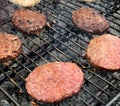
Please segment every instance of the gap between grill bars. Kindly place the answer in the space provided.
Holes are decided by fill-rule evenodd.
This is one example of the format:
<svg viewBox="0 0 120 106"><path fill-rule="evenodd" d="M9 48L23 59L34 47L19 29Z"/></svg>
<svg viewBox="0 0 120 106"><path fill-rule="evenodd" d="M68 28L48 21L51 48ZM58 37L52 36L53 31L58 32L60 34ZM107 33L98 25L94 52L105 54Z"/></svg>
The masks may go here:
<svg viewBox="0 0 120 106"><path fill-rule="evenodd" d="M76 29L72 23L71 17L71 12L77 8L83 6L92 7L103 13L106 17L107 19L110 23L110 29L108 32L112 34L117 35L119 36L120 30L118 27L120 23L117 23L114 19L120 20L120 13L116 10L120 8L114 6L114 7L109 3L105 1L101 1L100 4L94 3L81 3L77 1L70 1L64 0L66 1L60 1L53 5L52 1L45 0L33 8L29 8L34 10L43 12L47 17L51 25L50 27L46 27L41 36L36 37L38 36L32 37L34 36L25 35L20 31L14 27L10 19L9 22L3 22L0 28L2 31L10 33L17 34L22 40L24 51L21 56L14 60L9 66L4 65L0 66L2 67L0 71L2 77L0 77L1 84L0 86L0 90L8 97L8 101L12 101L15 105L19 106L21 105L21 101L23 102L22 98L27 101L27 105L31 103L33 101L37 103L38 105L57 106L93 106L102 106L108 104L113 104L114 100L118 95L117 95L120 91L118 84L120 83L120 81L119 77L116 77L116 73L102 72L98 73L94 72L94 68L90 67L90 66L84 57L82 56L85 52L86 47L89 41L89 40L93 38L93 36L89 37L87 36L91 36L89 34L85 34ZM85 79L84 84L80 92L76 95L58 104L43 104L39 102L34 100L29 96L28 96L26 91L25 88L25 79L30 72L37 66L52 61L71 61L76 63L81 67L82 67L85 74ZM4 84L4 83L8 83L12 84L11 90L12 89L16 91L12 91L14 95L11 94L7 89ZM116 11L110 10L108 10L107 6L112 8ZM4 14L3 15L9 19L10 17ZM8 11L4 8L0 7L2 9L6 11L7 12ZM118 15L114 15L114 13L116 14ZM19 98L15 97L18 96Z"/></svg>

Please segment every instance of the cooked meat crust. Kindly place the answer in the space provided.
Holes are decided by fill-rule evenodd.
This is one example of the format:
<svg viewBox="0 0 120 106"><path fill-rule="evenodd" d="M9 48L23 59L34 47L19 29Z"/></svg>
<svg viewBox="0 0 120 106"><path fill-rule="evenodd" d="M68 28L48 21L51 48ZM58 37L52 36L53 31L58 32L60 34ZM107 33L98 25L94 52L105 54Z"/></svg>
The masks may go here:
<svg viewBox="0 0 120 106"><path fill-rule="evenodd" d="M82 71L76 64L68 62L52 62L38 67L33 70L34 71L30 73L26 79L26 87L28 94L29 94L34 98L44 103L51 103L58 102L64 99L73 95L74 94L78 93L83 83L84 75Z"/></svg>
<svg viewBox="0 0 120 106"><path fill-rule="evenodd" d="M86 54L91 64L95 66L96 67L97 67L110 70L112 71L119 70L120 68L120 38L119 38L116 36L115 36L108 34L104 34L104 35L97 37L96 37L90 41L90 42L87 48Z"/></svg>
<svg viewBox="0 0 120 106"><path fill-rule="evenodd" d="M105 18L97 12L94 10L90 8L85 8L83 7L78 9L74 11L73 11L72 15L72 19L74 23L79 29L89 33L97 34L101 34L107 31L109 27L109 25Z"/></svg>
<svg viewBox="0 0 120 106"><path fill-rule="evenodd" d="M11 2L17 5L19 5L25 7L29 7L34 6L42 0L8 0Z"/></svg>
<svg viewBox="0 0 120 106"><path fill-rule="evenodd" d="M47 23L45 15L41 14L37 12L26 9L27 10L23 9L19 9L21 10L16 10L13 14L12 20L15 26L21 30L29 34L34 34L38 35L42 30L46 24Z"/></svg>
<svg viewBox="0 0 120 106"><path fill-rule="evenodd" d="M11 34L3 33L0 32L0 62L6 62L10 60L14 59L22 53L22 44L20 40L17 36Z"/></svg>

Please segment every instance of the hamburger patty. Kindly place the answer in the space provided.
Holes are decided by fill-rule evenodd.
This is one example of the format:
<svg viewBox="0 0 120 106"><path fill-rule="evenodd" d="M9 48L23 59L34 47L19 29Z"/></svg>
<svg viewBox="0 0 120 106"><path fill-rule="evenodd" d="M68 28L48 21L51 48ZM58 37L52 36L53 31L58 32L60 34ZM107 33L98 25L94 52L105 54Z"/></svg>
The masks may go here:
<svg viewBox="0 0 120 106"><path fill-rule="evenodd" d="M120 68L120 38L119 38L116 36L115 36L108 34L104 34L104 35L97 37L96 37L90 41L90 42L87 48L86 54L91 64L97 67L105 69L112 70L110 71L119 70Z"/></svg>
<svg viewBox="0 0 120 106"><path fill-rule="evenodd" d="M11 34L3 33L0 32L0 62L6 62L15 58L21 54L22 52L22 44L20 40L17 36Z"/></svg>
<svg viewBox="0 0 120 106"><path fill-rule="evenodd" d="M17 5L19 5L25 7L31 7L32 5L32 7L39 3L41 0L8 0L11 2Z"/></svg>
<svg viewBox="0 0 120 106"><path fill-rule="evenodd" d="M80 8L72 12L72 19L74 23L79 29L89 33L97 34L101 34L107 31L109 27L109 25L105 18L94 10L90 8Z"/></svg>
<svg viewBox="0 0 120 106"><path fill-rule="evenodd" d="M38 35L42 30L46 24L47 23L45 15L41 14L37 12L26 9L27 10L23 9L19 9L21 10L16 10L13 14L12 20L15 26L21 30L29 34L34 34Z"/></svg>
<svg viewBox="0 0 120 106"><path fill-rule="evenodd" d="M64 99L73 95L74 94L78 93L83 83L84 75L82 71L76 64L68 62L51 62L53 63L48 63L44 65L42 65L34 69L33 72L30 73L26 79L26 87L28 94L29 94L34 98L44 103L51 103L58 102Z"/></svg>

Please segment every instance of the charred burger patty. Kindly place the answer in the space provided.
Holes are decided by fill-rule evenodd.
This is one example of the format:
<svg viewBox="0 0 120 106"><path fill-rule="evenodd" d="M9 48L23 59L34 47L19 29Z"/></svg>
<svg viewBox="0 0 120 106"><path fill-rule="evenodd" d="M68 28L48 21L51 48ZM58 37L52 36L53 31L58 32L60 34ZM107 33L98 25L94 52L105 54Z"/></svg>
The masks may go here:
<svg viewBox="0 0 120 106"><path fill-rule="evenodd" d="M15 26L21 30L29 34L34 34L38 35L43 29L47 22L46 19L45 15L39 13L31 10L25 9L27 10L23 9L19 9L21 10L16 10L13 14L12 20Z"/></svg>
<svg viewBox="0 0 120 106"><path fill-rule="evenodd" d="M90 8L86 8L82 7L83 8L80 8L72 12L72 19L74 23L79 29L84 31L87 32L95 34L101 34L107 31L109 27L109 25L105 18L97 12L96 11L96 10Z"/></svg>

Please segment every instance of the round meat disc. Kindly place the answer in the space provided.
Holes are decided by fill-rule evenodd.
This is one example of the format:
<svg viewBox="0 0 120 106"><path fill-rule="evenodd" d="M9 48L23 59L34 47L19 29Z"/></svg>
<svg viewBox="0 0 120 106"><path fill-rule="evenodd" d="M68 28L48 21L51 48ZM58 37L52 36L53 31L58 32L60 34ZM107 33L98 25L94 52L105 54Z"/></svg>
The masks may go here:
<svg viewBox="0 0 120 106"><path fill-rule="evenodd" d="M109 26L108 22L106 21L105 17L104 17L101 15L95 10L91 8L87 8L81 7L83 8L80 8L72 12L72 19L75 25L81 30L89 33L98 34L102 34L108 30Z"/></svg>
<svg viewBox="0 0 120 106"><path fill-rule="evenodd" d="M90 42L87 48L86 53L88 60L89 58L90 63L96 67L97 67L110 70L112 71L119 70L120 68L120 38L119 38L116 36L114 36L110 34L104 34L104 35L96 37L90 41Z"/></svg>
<svg viewBox="0 0 120 106"><path fill-rule="evenodd" d="M37 100L38 100L44 103L51 103L60 101L77 93L78 93L83 83L84 77L84 75L82 71L76 64L68 62L50 62L52 63L45 64L40 66L36 68L30 73L26 79L26 88L29 95L30 95Z"/></svg>
<svg viewBox="0 0 120 106"><path fill-rule="evenodd" d="M41 0L8 0L14 4L25 7L32 7L39 3L40 3Z"/></svg>
<svg viewBox="0 0 120 106"><path fill-rule="evenodd" d="M16 36L12 34L9 34L0 32L0 62L6 62L10 60L14 59L22 53L22 44L20 39Z"/></svg>
<svg viewBox="0 0 120 106"><path fill-rule="evenodd" d="M19 9L21 10L17 10L13 13L12 20L12 21L16 27L22 31L27 33L29 34L33 34L37 35L40 34L40 33L43 29L45 26L47 22L45 15L37 12L35 11L30 10L26 9Z"/></svg>

